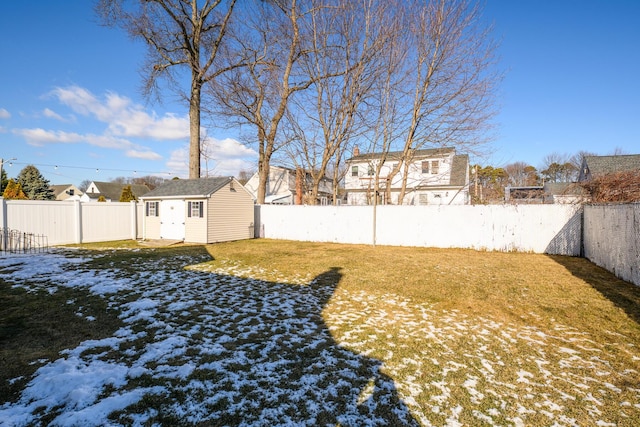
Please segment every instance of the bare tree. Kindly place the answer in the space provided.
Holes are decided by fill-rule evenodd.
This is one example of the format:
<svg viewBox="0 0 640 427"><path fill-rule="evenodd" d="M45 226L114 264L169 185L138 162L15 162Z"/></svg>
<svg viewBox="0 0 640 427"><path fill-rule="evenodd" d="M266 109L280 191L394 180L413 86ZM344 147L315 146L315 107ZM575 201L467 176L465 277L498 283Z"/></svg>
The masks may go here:
<svg viewBox="0 0 640 427"><path fill-rule="evenodd" d="M231 53L240 57L247 63L247 67L241 71L237 70L227 73L213 85L211 90L217 102L215 113L226 116L231 123L250 126L255 133L251 141L258 144L258 170L259 180L257 202L264 203L271 157L287 142L281 128L287 111L288 104L295 93L309 88L313 82L309 77L297 75L297 66L301 58L309 53L307 26L305 20L312 6L310 1L300 0L254 1L256 13L245 17L239 30L240 36L234 39L236 51Z"/></svg>
<svg viewBox="0 0 640 427"><path fill-rule="evenodd" d="M534 186L539 184L539 177L536 168L524 162L515 162L505 166L504 170L508 177L508 181L509 185L518 187L527 186Z"/></svg>
<svg viewBox="0 0 640 427"><path fill-rule="evenodd" d="M147 96L156 91L158 78L165 78L175 90L181 93L178 69L187 69L190 74L190 86L186 96L189 106L190 136L189 153L189 178L200 178L200 139L202 90L204 85L228 70L235 68L237 64L219 63L219 57L235 5L236 0L97 0L96 11L106 25L122 27L132 38L144 40L148 48L147 59L143 71L146 76L144 82L144 91Z"/></svg>
<svg viewBox="0 0 640 427"><path fill-rule="evenodd" d="M412 94L399 104L407 107L407 112L400 117L406 117L400 137L403 141L401 159L387 175L387 190L389 194L394 176L403 168L402 182L398 200L401 205L406 191L408 172L415 151L426 147L455 146L469 152L486 142L485 134L490 127L494 111L492 102L496 84L500 79L500 75L490 71L494 61L495 46L490 36L490 29L480 24L481 6L468 0L436 0L425 3L420 1L400 3L406 6L402 10L405 17L409 45L405 65L409 77L400 89L400 94Z"/></svg>
<svg viewBox="0 0 640 427"><path fill-rule="evenodd" d="M367 99L371 97L375 79L383 65L379 59L388 35L384 22L390 13L390 2L337 2L333 7L315 7L310 15L312 26L311 53L303 57L300 64L301 72L315 83L312 90L301 92L290 105L288 116L293 134L292 142L288 148L292 161L306 170L311 179L309 201L316 202L320 184L331 168L334 191L333 200L337 200L337 187L345 168L341 167L344 153L349 149L349 142L358 136L364 129L361 117L366 114Z"/></svg>

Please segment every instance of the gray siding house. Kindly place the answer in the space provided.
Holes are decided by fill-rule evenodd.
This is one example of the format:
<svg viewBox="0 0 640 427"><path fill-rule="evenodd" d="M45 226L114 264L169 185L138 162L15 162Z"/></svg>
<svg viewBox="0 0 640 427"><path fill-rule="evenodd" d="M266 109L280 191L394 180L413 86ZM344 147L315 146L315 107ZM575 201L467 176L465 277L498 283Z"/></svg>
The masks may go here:
<svg viewBox="0 0 640 427"><path fill-rule="evenodd" d="M211 243L253 238L254 206L252 195L233 177L221 177L219 178L185 179L173 180L145 194L141 199L144 203L143 239L160 239L175 240L196 243Z"/></svg>

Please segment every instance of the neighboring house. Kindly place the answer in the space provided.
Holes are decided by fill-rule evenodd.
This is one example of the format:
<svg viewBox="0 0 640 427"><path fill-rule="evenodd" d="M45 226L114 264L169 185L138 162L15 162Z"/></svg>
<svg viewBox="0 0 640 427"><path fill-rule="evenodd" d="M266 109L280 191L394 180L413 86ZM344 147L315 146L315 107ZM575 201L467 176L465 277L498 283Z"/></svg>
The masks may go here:
<svg viewBox="0 0 640 427"><path fill-rule="evenodd" d="M83 194L77 187L71 184L64 184L62 185L51 185L50 187L53 192L56 199L60 201L67 200L79 200Z"/></svg>
<svg viewBox="0 0 640 427"><path fill-rule="evenodd" d="M622 155L600 156L584 156L581 165L578 181L580 182L589 181L594 178L600 177L610 173L640 170L640 154L636 154L634 155Z"/></svg>
<svg viewBox="0 0 640 427"><path fill-rule="evenodd" d="M103 195L107 202L119 202L123 190L126 186L131 185L132 191L136 198L139 198L151 190L146 185L142 184L126 184L110 182L104 182L92 181L80 199L82 202L97 201Z"/></svg>
<svg viewBox="0 0 640 427"><path fill-rule="evenodd" d="M185 179L172 180L149 192L140 198L144 203L143 239L162 239L184 241L198 243L211 243L253 238L254 204L250 193L233 177L221 177L219 178Z"/></svg>
<svg viewBox="0 0 640 427"><path fill-rule="evenodd" d="M270 166L265 197L265 204L305 204L305 198L309 195L312 184L312 178L309 172L278 166ZM318 193L318 197L317 204L326 204L330 203L333 193L333 187L332 180L324 177L320 182ZM258 173L256 173L246 182L245 187L252 195L254 200L257 200L259 181Z"/></svg>
<svg viewBox="0 0 640 427"><path fill-rule="evenodd" d="M505 202L515 204L566 204L579 203L583 201L585 196L583 190L579 184L575 183L546 183L542 186L505 187Z"/></svg>
<svg viewBox="0 0 640 427"><path fill-rule="evenodd" d="M408 170L406 193L402 205L469 204L469 155L457 155L454 148L436 148L415 151ZM346 161L347 171L345 178L345 189L347 193L347 203L351 205L360 205L373 204L373 194L375 182L375 170L382 158L381 153L365 154L360 154L356 147L353 157ZM393 177L390 190L391 200L383 200L386 187L386 178L393 167L397 165L401 158L401 152L389 152L380 171L378 204L398 204L398 198L402 183L404 168L401 164L400 172Z"/></svg>

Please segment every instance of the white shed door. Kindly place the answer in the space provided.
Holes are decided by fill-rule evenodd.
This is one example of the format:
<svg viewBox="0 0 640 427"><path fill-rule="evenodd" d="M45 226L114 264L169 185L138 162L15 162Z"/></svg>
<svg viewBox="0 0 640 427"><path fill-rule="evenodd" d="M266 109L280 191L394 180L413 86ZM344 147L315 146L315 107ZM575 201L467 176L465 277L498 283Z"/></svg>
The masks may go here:
<svg viewBox="0 0 640 427"><path fill-rule="evenodd" d="M177 240L185 240L185 202L182 200L164 200L160 202L160 236L162 239Z"/></svg>

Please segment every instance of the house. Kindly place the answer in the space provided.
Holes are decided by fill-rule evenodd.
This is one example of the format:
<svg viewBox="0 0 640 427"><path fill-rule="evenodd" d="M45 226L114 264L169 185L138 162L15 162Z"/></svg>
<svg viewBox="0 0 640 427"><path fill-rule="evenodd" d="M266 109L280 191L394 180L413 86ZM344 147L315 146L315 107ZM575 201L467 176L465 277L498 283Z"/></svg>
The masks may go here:
<svg viewBox="0 0 640 427"><path fill-rule="evenodd" d="M439 148L418 150L414 152L408 170L405 196L402 201L403 205L469 204L469 155L458 155L454 148ZM346 161L347 171L345 178L345 189L347 193L347 203L351 205L361 205L372 204L375 181L375 169L384 156L380 153L360 154L356 147L351 158ZM378 204L398 204L398 198L401 188L405 165L401 165L400 171L392 178L390 192L391 200L384 200L386 192L387 176L390 172L401 160L402 152L388 152L384 158L384 163L380 171Z"/></svg>
<svg viewBox="0 0 640 427"><path fill-rule="evenodd" d="M233 177L220 177L218 178L186 179L172 180L149 192L140 198L144 202L143 239L160 239L175 240L199 243L211 243L253 238L254 204L251 194Z"/></svg>
<svg viewBox="0 0 640 427"><path fill-rule="evenodd" d="M118 202L124 188L130 184L126 184L111 182L104 182L92 181L80 199L82 202L97 201L102 195L107 202ZM138 198L150 191L149 187L143 184L131 184L131 188L135 197Z"/></svg>
<svg viewBox="0 0 640 427"><path fill-rule="evenodd" d="M589 181L595 178L603 176L610 173L640 170L640 154L636 154L634 155L621 155L599 156L584 156L582 162L578 179L579 182Z"/></svg>
<svg viewBox="0 0 640 427"><path fill-rule="evenodd" d="M50 188L52 190L56 200L62 201L65 200L79 200L83 194L75 185L69 184L64 184L62 185L51 185Z"/></svg>
<svg viewBox="0 0 640 427"><path fill-rule="evenodd" d="M529 186L515 187L509 186L505 188L505 202L515 204L568 204L579 203L583 201L585 197L584 191L579 184L570 182L562 182L558 183L546 183L541 186Z"/></svg>
<svg viewBox="0 0 640 427"><path fill-rule="evenodd" d="M303 172L302 169L295 169L278 166L270 166L265 197L265 204L305 204L305 197L308 197L312 184L312 178L310 172ZM317 204L328 204L333 195L333 181L327 178L322 178L319 185ZM255 201L257 199L259 180L259 175L256 173L246 182L245 187L252 195Z"/></svg>

